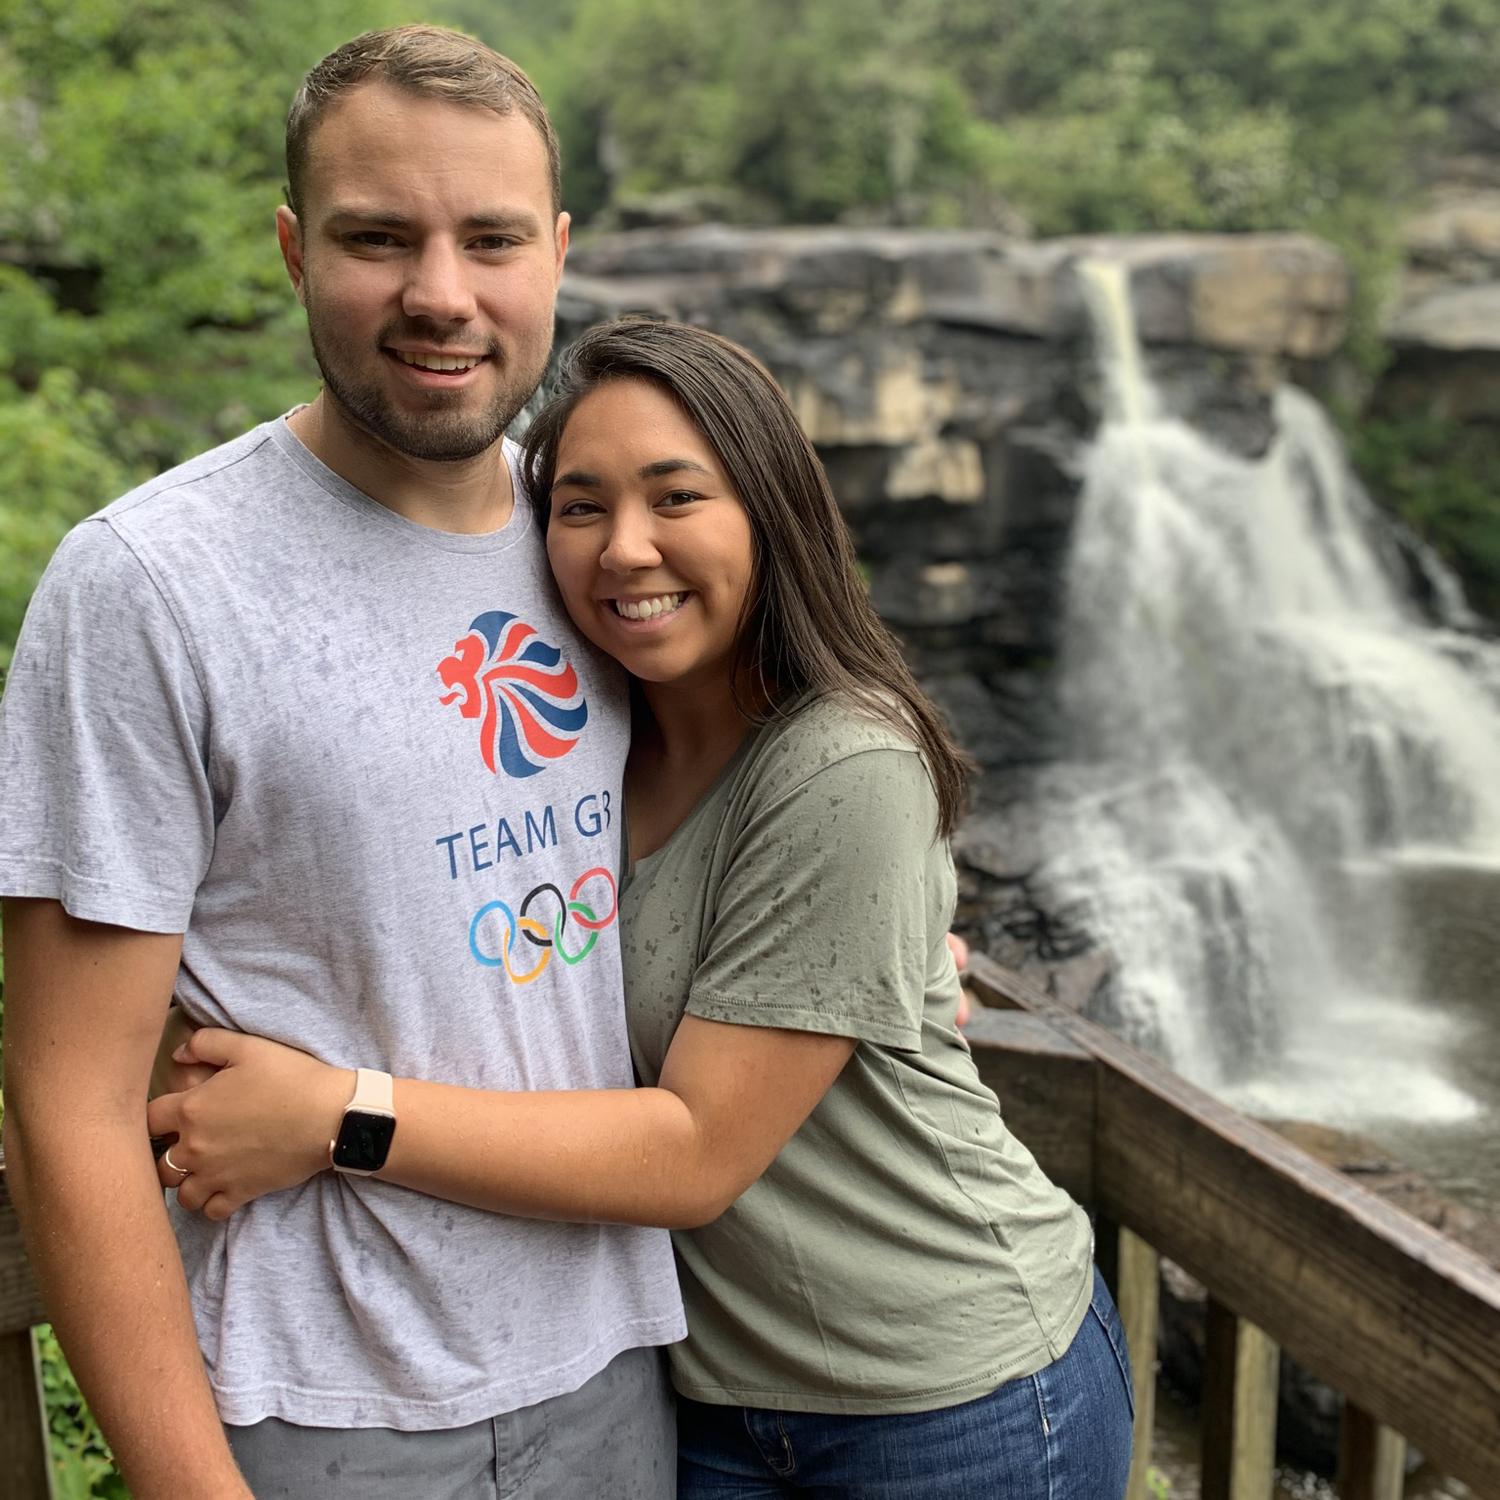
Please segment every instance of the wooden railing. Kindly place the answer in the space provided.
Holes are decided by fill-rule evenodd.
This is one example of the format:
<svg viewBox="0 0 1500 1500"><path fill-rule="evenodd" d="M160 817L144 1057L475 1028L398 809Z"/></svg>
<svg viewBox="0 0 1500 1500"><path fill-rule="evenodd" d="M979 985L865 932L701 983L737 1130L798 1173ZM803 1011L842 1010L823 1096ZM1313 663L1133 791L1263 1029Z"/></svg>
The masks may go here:
<svg viewBox="0 0 1500 1500"><path fill-rule="evenodd" d="M1203 1500L1270 1500L1279 1347L1344 1395L1341 1500L1399 1500L1406 1440L1486 1500L1500 1497L1500 1274L1484 1261L1324 1166L1277 1135L1216 1102L1152 1059L981 957L973 959L970 981L990 1007L975 1016L968 1033L983 1076L999 1094L1008 1122L1053 1178L1098 1213L1100 1258L1117 1296L1134 1363L1138 1429L1129 1500L1146 1500L1153 1408L1159 1254L1173 1259L1209 1289L1203 1430ZM48 1500L49 1468L31 1327L44 1318L7 1196L0 1158L0 1491L10 1500Z"/></svg>
<svg viewBox="0 0 1500 1500"><path fill-rule="evenodd" d="M1320 1163L1275 1133L1222 1105L1124 1041L1046 997L1008 971L977 956L969 972L975 989L992 1007L975 1016L968 1033L981 1073L999 1095L1008 1123L1054 1179L1098 1212L1100 1257L1116 1294L1134 1361L1138 1421L1130 1500L1145 1500L1151 1441L1159 1255L1175 1261L1208 1288L1202 1452L1203 1500L1267 1500L1272 1495L1278 1353L1281 1349L1343 1395L1340 1500L1400 1500L1407 1438L1437 1467L1489 1500L1500 1498L1500 1274L1487 1262Z"/></svg>
<svg viewBox="0 0 1500 1500"><path fill-rule="evenodd" d="M45 1319L21 1242L19 1229L6 1186L3 1155L0 1155L0 1494L11 1500L50 1500L50 1468L37 1358L31 1332L32 1326Z"/></svg>

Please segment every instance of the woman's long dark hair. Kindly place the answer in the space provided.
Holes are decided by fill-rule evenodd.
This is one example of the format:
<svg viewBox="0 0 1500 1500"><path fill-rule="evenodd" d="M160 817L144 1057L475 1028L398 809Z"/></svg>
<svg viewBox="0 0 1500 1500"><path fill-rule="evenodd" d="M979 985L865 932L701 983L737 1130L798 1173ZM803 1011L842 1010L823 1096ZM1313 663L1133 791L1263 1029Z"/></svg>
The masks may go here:
<svg viewBox="0 0 1500 1500"><path fill-rule="evenodd" d="M754 584L740 629L733 681L763 683L783 706L807 691L843 699L915 741L925 760L938 802L940 834L950 835L962 810L970 764L911 675L895 639L872 609L861 580L851 539L819 460L783 394L765 367L744 349L710 332L683 323L628 319L593 328L573 344L563 357L556 394L536 418L524 440L523 470L532 502L545 528L561 436L578 401L602 384L617 379L645 379L670 394L715 451L750 520L754 547ZM777 711L750 714L763 722Z"/></svg>

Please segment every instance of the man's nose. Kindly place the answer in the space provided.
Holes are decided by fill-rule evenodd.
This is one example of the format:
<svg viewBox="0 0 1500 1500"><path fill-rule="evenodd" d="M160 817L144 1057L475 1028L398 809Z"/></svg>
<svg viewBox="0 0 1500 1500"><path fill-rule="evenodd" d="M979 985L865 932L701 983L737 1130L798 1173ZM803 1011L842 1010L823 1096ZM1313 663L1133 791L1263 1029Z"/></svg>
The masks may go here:
<svg viewBox="0 0 1500 1500"><path fill-rule="evenodd" d="M426 245L410 263L410 270L403 292L403 311L410 317L441 323L465 322L475 317L477 309L466 262L456 247L440 244Z"/></svg>
<svg viewBox="0 0 1500 1500"><path fill-rule="evenodd" d="M653 519L648 509L623 505L612 514L608 539L600 557L600 565L608 571L629 572L658 566L662 559L654 538Z"/></svg>

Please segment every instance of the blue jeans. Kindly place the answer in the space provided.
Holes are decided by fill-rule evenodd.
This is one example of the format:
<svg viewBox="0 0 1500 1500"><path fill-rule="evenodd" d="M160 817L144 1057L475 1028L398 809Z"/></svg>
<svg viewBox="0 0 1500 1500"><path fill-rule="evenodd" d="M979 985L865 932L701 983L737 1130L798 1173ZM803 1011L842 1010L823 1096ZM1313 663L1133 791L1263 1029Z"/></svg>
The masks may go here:
<svg viewBox="0 0 1500 1500"><path fill-rule="evenodd" d="M826 1500L1122 1500L1129 1472L1134 1401L1127 1350L1115 1305L1096 1269L1090 1309L1066 1353L1038 1373L1006 1382L988 1395L957 1406L910 1414L846 1416L709 1405L679 1398L679 1500L776 1500L785 1496L814 1496Z"/></svg>

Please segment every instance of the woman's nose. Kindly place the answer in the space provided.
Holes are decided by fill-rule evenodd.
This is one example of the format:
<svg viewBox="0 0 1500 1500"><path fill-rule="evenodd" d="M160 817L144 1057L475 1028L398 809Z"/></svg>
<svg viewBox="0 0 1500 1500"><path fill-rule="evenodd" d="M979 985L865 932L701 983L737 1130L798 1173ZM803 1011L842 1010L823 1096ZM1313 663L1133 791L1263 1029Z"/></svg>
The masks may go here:
<svg viewBox="0 0 1500 1500"><path fill-rule="evenodd" d="M623 508L613 517L608 540L600 558L601 566L610 571L624 572L640 570L658 565L662 559L654 539L653 528L649 514L643 515L628 508Z"/></svg>

